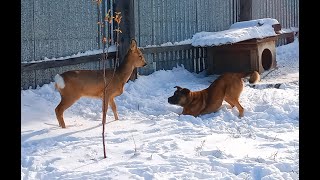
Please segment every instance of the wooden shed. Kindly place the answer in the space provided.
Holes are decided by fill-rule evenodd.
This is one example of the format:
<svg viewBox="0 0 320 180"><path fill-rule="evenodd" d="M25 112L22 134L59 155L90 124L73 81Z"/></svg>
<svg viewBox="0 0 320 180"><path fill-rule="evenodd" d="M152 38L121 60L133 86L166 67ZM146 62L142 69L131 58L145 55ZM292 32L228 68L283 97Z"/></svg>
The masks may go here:
<svg viewBox="0 0 320 180"><path fill-rule="evenodd" d="M202 32L194 35L192 45L195 46L207 47L207 65L206 69L208 74L221 74L225 72L247 72L255 70L259 72L260 74L277 66L276 57L276 43L282 27L276 19L264 18L265 19L260 19L238 22L230 26L228 30L216 32Z"/></svg>
<svg viewBox="0 0 320 180"><path fill-rule="evenodd" d="M277 36L260 39L252 39L232 44L217 46L207 47L207 74L221 74L225 72L246 72L255 70L259 72L260 74L267 70L269 70L276 67L276 45Z"/></svg>

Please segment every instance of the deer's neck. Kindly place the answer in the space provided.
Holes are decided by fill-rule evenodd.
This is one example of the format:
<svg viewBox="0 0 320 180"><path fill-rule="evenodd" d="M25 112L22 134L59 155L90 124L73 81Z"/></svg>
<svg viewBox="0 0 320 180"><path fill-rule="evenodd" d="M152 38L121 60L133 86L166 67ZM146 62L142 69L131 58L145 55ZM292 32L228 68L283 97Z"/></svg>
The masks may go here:
<svg viewBox="0 0 320 180"><path fill-rule="evenodd" d="M119 80L125 83L128 81L134 69L135 68L131 62L131 61L128 60L128 58L125 58L124 62L120 64L120 65L116 71L117 77L118 75Z"/></svg>

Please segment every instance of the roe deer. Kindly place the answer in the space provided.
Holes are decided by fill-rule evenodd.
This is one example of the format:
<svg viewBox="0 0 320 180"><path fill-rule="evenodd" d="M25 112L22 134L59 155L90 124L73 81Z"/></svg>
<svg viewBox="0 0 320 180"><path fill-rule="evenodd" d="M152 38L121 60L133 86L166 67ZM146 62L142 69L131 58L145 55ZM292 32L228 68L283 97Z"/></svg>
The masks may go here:
<svg viewBox="0 0 320 180"><path fill-rule="evenodd" d="M60 126L63 128L66 128L63 116L63 112L83 96L87 97L103 99L103 92L105 84L104 81L104 70L71 70L55 76L55 87L59 92L61 96L61 101L55 109L56 117ZM115 73L113 69L109 69L105 71L107 88L106 89L105 106L107 112L108 106L110 103L114 116L115 120L118 120L118 116L117 109L114 99L117 96L121 95L123 92L125 83L128 81L134 69L138 67L142 67L147 65L144 57L141 51L138 49L136 40L132 39L130 43L130 48L125 56L124 60L116 70Z"/></svg>

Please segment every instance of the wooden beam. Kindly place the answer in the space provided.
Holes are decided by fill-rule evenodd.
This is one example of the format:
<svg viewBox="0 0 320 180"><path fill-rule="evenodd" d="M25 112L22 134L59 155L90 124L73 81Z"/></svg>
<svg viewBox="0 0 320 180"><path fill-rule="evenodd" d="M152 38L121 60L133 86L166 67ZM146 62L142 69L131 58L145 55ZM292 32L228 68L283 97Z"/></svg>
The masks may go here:
<svg viewBox="0 0 320 180"><path fill-rule="evenodd" d="M27 71L45 69L64 66L80 64L81 63L92 62L101 60L101 54L97 54L95 55L83 56L79 57L66 59L62 60L53 60L37 62L33 62L21 63L21 71ZM158 53L162 52L175 51L191 49L194 47L190 44L186 44L187 45L162 46L152 47L142 47L140 48L143 54ZM116 52L109 52L108 57L108 59L114 59L116 55Z"/></svg>
<svg viewBox="0 0 320 180"><path fill-rule="evenodd" d="M94 55L84 56L72 58L61 60L51 60L47 61L35 62L29 63L31 62L25 63L21 63L21 71L27 71L45 69L64 66L70 65L74 65L82 63L97 61L101 60L101 54L98 54ZM110 52L108 55L108 59L114 59L115 55L115 52Z"/></svg>

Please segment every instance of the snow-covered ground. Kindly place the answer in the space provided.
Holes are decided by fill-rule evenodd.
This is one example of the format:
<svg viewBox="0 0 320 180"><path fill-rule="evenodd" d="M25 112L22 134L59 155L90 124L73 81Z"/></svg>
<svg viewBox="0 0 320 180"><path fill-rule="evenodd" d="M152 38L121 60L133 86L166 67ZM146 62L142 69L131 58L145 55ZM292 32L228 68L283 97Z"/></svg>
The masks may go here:
<svg viewBox="0 0 320 180"><path fill-rule="evenodd" d="M277 60L278 68L262 74L263 79L257 84L272 83L282 83L279 88L252 88L246 85L240 97L240 102L245 109L243 118L239 119L237 110L224 103L218 112L198 117L183 115L177 115L182 111L181 107L168 104L167 98L173 94L176 85L194 90L199 90L207 87L217 76L207 76L203 73L197 74L189 72L182 67L177 67L167 71L161 70L147 76L139 76L137 80L128 82L125 86L125 90L123 94L115 99L118 109L120 121L113 121L112 109L108 109L106 129L106 145L107 159L103 158L101 111L102 101L95 99L83 98L65 111L64 115L67 128L63 129L58 126L54 110L60 101L60 96L54 88L53 83L44 85L38 89L21 90L21 179L27 180L38 179L140 179L150 180L179 179L244 179L248 180L273 179L299 179L299 43L296 39L292 44L277 47Z"/></svg>

